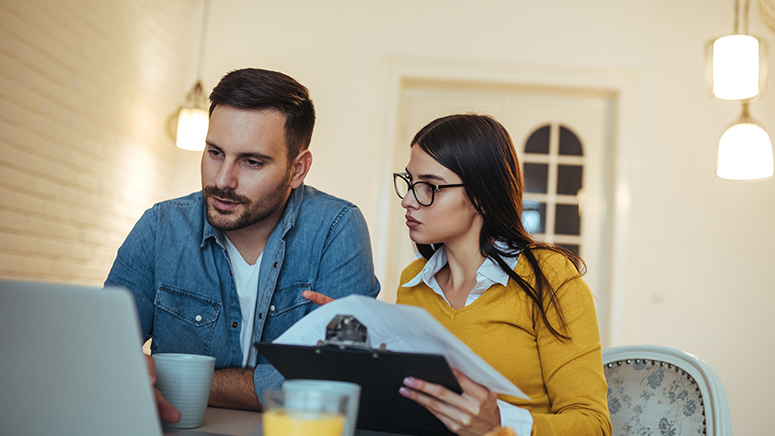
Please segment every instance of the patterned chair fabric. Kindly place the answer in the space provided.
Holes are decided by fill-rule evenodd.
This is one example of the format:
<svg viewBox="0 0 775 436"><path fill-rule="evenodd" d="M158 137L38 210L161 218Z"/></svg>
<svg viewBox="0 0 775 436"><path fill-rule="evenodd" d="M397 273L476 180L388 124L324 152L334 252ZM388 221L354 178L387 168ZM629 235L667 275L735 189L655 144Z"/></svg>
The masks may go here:
<svg viewBox="0 0 775 436"><path fill-rule="evenodd" d="M698 435L723 436L732 435L727 403L721 382L707 364L690 354L664 347L650 346L615 347L603 351L604 372L608 385L608 404L614 436L693 436Z"/></svg>
<svg viewBox="0 0 775 436"><path fill-rule="evenodd" d="M705 435L705 416L702 395L696 381L688 374L677 366L654 360L638 359L632 360L628 359L609 363L603 367L608 384L608 404L615 435L657 435L664 436Z"/></svg>

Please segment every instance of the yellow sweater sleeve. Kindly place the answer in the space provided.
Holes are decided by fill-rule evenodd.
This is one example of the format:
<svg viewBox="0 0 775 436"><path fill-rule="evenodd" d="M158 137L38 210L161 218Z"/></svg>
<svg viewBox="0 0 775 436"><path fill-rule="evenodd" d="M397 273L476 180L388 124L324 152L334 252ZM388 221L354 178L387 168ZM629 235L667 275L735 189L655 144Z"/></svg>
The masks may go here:
<svg viewBox="0 0 775 436"><path fill-rule="evenodd" d="M540 317L536 316L536 339L543 377L551 405L551 413L545 414L533 413L533 436L565 435L601 435L610 436L612 431L607 404L607 385L603 371L599 333L592 294L585 282L579 278L563 283L575 273L575 267L563 256L550 252L551 254L539 256L543 272L557 291L558 302L568 328L567 333L572 339L564 342L553 336ZM547 310L547 316L553 327L558 328L559 322L556 310L552 307ZM517 271L521 276L532 275L532 271Z"/></svg>

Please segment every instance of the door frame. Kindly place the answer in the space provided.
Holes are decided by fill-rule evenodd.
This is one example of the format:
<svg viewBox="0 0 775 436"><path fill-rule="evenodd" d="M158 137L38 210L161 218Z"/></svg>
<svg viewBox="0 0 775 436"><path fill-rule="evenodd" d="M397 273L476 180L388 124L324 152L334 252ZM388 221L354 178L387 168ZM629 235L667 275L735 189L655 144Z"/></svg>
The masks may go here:
<svg viewBox="0 0 775 436"><path fill-rule="evenodd" d="M378 172L380 177L377 224L374 239L374 265L377 276L384 278L387 273L391 201L395 201L392 184L393 153L398 133L400 99L405 82L414 79L465 82L529 87L611 92L615 103L614 124L610 146L614 154L612 161L615 169L610 189L612 202L610 239L607 243L608 261L607 289L603 290L602 313L598 314L603 348L622 345L624 312L628 271L629 226L631 210L632 174L636 133L636 112L640 75L637 71L620 69L599 69L513 64L509 63L397 57L386 57L381 63L380 96L378 100L379 152Z"/></svg>

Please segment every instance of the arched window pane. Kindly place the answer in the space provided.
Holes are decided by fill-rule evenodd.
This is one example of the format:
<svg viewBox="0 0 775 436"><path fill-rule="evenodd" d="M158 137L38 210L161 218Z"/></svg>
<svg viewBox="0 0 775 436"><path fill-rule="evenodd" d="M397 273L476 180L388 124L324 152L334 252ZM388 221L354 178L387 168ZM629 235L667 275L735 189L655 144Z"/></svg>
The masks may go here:
<svg viewBox="0 0 775 436"><path fill-rule="evenodd" d="M566 195L577 195L578 191L582 188L582 181L583 167L580 165L558 165L558 177L557 194Z"/></svg>
<svg viewBox="0 0 775 436"><path fill-rule="evenodd" d="M546 125L536 130L528 139L525 146L525 153L549 154L550 125Z"/></svg>
<svg viewBox="0 0 775 436"><path fill-rule="evenodd" d="M541 234L545 233L546 213L546 203L535 201L537 200L524 200L523 205L524 206L522 216L523 225L526 231L530 234Z"/></svg>
<svg viewBox="0 0 775 436"><path fill-rule="evenodd" d="M556 204L555 227L555 234L572 235L580 235L580 223L579 206L576 204Z"/></svg>
<svg viewBox="0 0 775 436"><path fill-rule="evenodd" d="M579 193L582 188L585 162L582 145L578 136L568 127L558 123L542 125L530 134L524 146L526 152L523 157L524 196L522 220L526 230L538 239L548 243L559 244L576 253L581 250L581 233L580 200Z"/></svg>
<svg viewBox="0 0 775 436"><path fill-rule="evenodd" d="M570 130L563 126L560 126L559 151L560 156L561 155L583 156L582 147L579 138Z"/></svg>
<svg viewBox="0 0 775 436"><path fill-rule="evenodd" d="M524 163L524 169L525 191L531 193L548 193L548 164L536 163Z"/></svg>

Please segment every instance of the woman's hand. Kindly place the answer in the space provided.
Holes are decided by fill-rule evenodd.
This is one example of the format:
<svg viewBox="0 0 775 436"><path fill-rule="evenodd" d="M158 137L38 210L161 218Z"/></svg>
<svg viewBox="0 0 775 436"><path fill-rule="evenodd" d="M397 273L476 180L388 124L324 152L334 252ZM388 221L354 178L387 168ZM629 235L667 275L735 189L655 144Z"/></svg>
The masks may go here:
<svg viewBox="0 0 775 436"><path fill-rule="evenodd" d="M320 306L322 306L330 302L334 301L334 299L319 293L310 290L302 291L302 296L306 299Z"/></svg>
<svg viewBox="0 0 775 436"><path fill-rule="evenodd" d="M486 388L474 382L461 372L453 368L453 372L459 384L463 391L460 395L442 386L409 377L404 379L405 387L400 388L400 393L404 396L413 400L425 407L452 431L461 436L475 435L479 436L487 433L500 425L500 412L497 405L497 396Z"/></svg>

